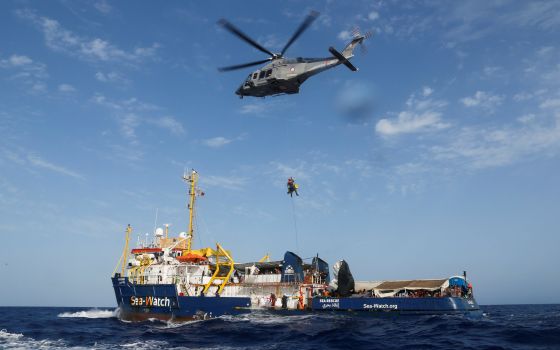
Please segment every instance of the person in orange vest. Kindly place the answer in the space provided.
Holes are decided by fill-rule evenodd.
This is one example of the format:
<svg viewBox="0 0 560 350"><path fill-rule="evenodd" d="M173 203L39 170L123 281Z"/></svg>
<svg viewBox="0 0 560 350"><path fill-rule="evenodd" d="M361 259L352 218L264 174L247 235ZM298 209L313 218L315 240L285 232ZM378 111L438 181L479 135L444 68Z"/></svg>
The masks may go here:
<svg viewBox="0 0 560 350"><path fill-rule="evenodd" d="M298 197L299 195L297 191L298 186L295 182L295 180L291 177L290 177L287 182L287 186L288 190L287 194L289 194L292 198L294 192Z"/></svg>

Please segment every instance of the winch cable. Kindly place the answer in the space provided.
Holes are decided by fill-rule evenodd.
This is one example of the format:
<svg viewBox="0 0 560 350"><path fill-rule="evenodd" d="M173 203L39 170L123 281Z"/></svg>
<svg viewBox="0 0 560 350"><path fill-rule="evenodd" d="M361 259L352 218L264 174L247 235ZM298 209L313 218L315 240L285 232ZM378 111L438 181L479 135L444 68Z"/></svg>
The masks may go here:
<svg viewBox="0 0 560 350"><path fill-rule="evenodd" d="M204 228L204 230L207 235L210 239L214 239L214 241L218 241L213 238L213 237L212 233L211 233L209 228L205 221L203 216L199 216L197 212L195 212L195 223L197 223L197 227L201 230L198 232L202 231L202 225ZM202 239L202 234L197 235L200 246L200 248L204 247L204 245Z"/></svg>
<svg viewBox="0 0 560 350"><path fill-rule="evenodd" d="M196 211L194 214L194 220L195 228L198 234L197 235L198 240L199 244L199 248L201 248L204 246L202 242L201 235L202 237L201 232L202 234L201 226L199 223L200 221Z"/></svg>
<svg viewBox="0 0 560 350"><path fill-rule="evenodd" d="M294 227L295 233L296 249L296 253L299 254L299 249L298 236L298 232L296 216L295 206L293 198L290 198L292 203L293 215Z"/></svg>

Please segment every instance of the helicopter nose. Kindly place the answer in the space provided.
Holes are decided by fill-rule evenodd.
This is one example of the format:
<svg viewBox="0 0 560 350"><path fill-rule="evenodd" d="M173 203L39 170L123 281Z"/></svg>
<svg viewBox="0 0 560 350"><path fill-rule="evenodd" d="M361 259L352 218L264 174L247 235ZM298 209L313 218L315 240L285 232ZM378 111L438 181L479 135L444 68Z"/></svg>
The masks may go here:
<svg viewBox="0 0 560 350"><path fill-rule="evenodd" d="M239 87L235 92L236 95L241 95L242 93L241 94L242 87Z"/></svg>

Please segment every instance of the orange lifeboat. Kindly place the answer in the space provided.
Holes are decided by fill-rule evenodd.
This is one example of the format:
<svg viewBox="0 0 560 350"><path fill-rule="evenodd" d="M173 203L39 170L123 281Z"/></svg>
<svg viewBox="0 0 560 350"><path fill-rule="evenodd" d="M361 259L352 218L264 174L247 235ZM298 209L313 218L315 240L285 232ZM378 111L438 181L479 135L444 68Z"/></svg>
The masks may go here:
<svg viewBox="0 0 560 350"><path fill-rule="evenodd" d="M187 253L177 257L176 259L181 262L196 262L196 263L204 261L208 260L207 259L207 258L201 255L191 253Z"/></svg>

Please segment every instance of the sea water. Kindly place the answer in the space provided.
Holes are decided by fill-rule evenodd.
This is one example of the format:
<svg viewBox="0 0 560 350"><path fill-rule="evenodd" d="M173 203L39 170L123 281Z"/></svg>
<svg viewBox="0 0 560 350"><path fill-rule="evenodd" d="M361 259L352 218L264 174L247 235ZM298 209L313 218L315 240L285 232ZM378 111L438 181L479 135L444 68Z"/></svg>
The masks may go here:
<svg viewBox="0 0 560 350"><path fill-rule="evenodd" d="M560 305L514 305L510 306L482 306L482 313L477 317L450 315L429 316L363 315L340 312L320 313L286 316L260 311L238 316L226 316L215 319L180 323L166 323L154 320L140 323L123 322L118 319L114 308L48 308L26 307L0 307L0 349L288 349L292 350L317 349L560 349Z"/></svg>

